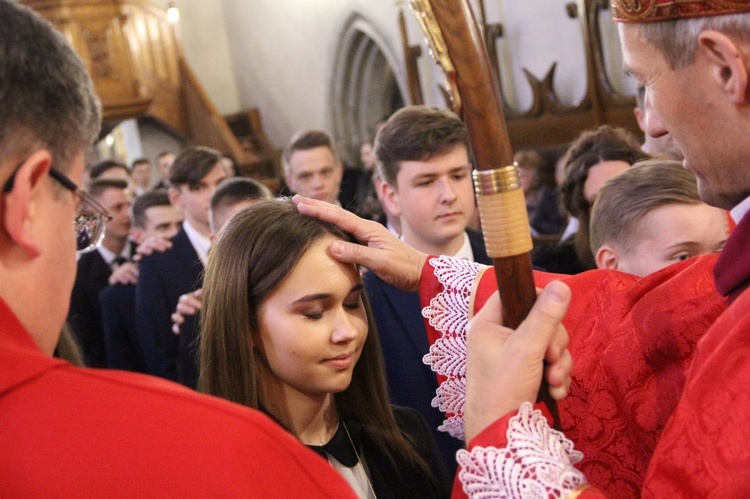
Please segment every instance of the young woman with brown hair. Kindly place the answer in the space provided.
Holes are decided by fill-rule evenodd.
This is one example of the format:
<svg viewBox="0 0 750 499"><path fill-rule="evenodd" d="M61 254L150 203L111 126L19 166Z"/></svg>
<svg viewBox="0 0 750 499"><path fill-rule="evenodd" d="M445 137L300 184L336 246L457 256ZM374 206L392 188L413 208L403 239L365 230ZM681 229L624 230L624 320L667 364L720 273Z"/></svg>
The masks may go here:
<svg viewBox="0 0 750 499"><path fill-rule="evenodd" d="M448 497L449 483L428 426L415 411L389 406L378 339L356 267L342 264L330 257L328 247L334 240L350 240L349 236L331 225L300 215L289 201L273 200L258 204L237 214L220 233L212 249L204 281L200 342L200 390L264 411L324 458L345 477L360 497Z"/></svg>

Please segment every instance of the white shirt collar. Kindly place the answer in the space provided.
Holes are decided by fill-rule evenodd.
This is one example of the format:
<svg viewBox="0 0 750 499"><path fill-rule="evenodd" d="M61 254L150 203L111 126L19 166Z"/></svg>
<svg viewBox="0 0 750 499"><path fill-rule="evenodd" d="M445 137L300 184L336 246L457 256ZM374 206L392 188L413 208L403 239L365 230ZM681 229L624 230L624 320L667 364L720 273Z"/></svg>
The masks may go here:
<svg viewBox="0 0 750 499"><path fill-rule="evenodd" d="M199 232L190 224L188 220L184 220L183 224L183 228L191 244L196 252L204 267L207 265L207 257L211 242L210 238L205 236Z"/></svg>
<svg viewBox="0 0 750 499"><path fill-rule="evenodd" d="M131 246L129 240L125 247L119 255L116 254L106 248L102 245L98 246L97 250L107 265L111 267L114 261L117 256L121 256L127 260L130 260L130 250Z"/></svg>
<svg viewBox="0 0 750 499"><path fill-rule="evenodd" d="M446 255L454 257L452 258L462 259L473 262L475 261L473 251L471 247L470 241L466 232L464 231L463 235L464 237L463 242L461 247L455 255ZM403 234L399 236L400 241L404 241L404 236Z"/></svg>
<svg viewBox="0 0 750 499"><path fill-rule="evenodd" d="M569 237L577 232L579 228L579 222L577 218L571 217L568 222L563 234L560 239L560 241L564 241Z"/></svg>
<svg viewBox="0 0 750 499"><path fill-rule="evenodd" d="M387 225L386 226L389 231L396 236L403 240L402 236L397 232L393 226L390 221L387 221Z"/></svg>
<svg viewBox="0 0 750 499"><path fill-rule="evenodd" d="M453 256L454 258L467 260L468 261L474 262L475 260L473 252L468 235L464 231L464 240L462 245L458 252Z"/></svg>
<svg viewBox="0 0 750 499"><path fill-rule="evenodd" d="M750 209L750 196L741 202L730 211L730 214L735 223L739 223L742 219L747 213Z"/></svg>

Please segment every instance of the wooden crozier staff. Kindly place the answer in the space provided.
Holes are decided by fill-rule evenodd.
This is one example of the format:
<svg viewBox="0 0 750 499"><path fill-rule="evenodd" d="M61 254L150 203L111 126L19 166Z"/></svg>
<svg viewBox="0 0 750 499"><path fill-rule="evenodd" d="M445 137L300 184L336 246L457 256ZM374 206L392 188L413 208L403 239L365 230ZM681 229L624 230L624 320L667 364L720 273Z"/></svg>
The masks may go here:
<svg viewBox="0 0 750 499"><path fill-rule="evenodd" d="M530 254L533 246L523 192L520 185L518 169L515 164L500 99L491 69L483 36L474 18L468 0L410 0L410 4L427 38L432 54L445 73L454 110L462 118L468 129L475 167L473 174L482 227L488 255L492 258L502 305L504 324L511 328L516 329L529 312L536 298ZM559 427L559 422L556 403L549 394L547 384L543 378L537 400L545 402Z"/></svg>

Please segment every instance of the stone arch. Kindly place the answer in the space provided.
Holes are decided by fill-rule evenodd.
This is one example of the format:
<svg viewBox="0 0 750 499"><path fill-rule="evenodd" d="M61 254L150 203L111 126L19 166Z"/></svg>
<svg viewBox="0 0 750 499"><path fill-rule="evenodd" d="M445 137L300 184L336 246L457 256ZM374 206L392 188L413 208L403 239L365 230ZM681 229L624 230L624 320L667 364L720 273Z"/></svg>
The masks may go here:
<svg viewBox="0 0 750 499"><path fill-rule="evenodd" d="M372 128L375 123L404 105L403 76L395 71L399 66L395 57L390 53L386 40L369 21L356 12L351 15L345 24L335 52L330 101L332 132L345 162L353 166L359 164L359 147L362 142L371 139Z"/></svg>

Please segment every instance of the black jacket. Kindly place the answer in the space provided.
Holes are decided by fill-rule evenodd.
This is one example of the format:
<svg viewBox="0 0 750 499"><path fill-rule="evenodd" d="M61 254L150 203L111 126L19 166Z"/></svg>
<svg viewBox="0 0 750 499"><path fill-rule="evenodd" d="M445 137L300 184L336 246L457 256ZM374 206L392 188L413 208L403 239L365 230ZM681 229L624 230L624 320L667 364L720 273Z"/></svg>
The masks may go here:
<svg viewBox="0 0 750 499"><path fill-rule="evenodd" d="M353 442L357 449L357 455L348 454L347 460L336 456L342 462L349 460L348 464L355 465L359 455L365 462L368 475L376 496L380 499L387 498L434 498L436 499L450 497L450 481L442 461L440 453L432 436L432 432L423 418L414 409L392 406L394 417L401 432L413 445L418 454L425 460L430 469L428 474L414 465L403 463L394 466L376 442L378 437L372 434L367 428L350 418L344 418L346 426L340 425L331 442L326 447L332 444L339 449L337 453L343 453L345 457ZM308 446L323 457L327 457L326 448L321 446Z"/></svg>

